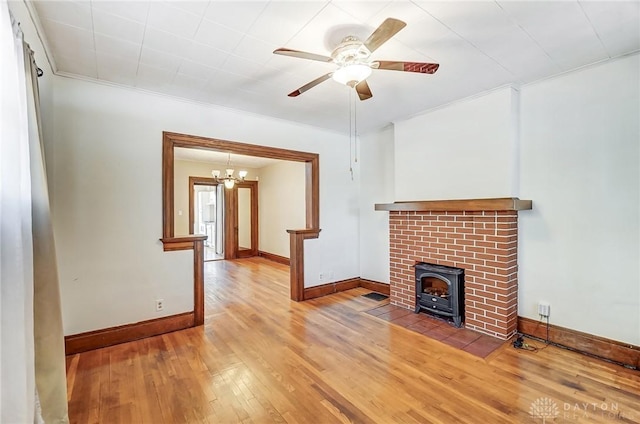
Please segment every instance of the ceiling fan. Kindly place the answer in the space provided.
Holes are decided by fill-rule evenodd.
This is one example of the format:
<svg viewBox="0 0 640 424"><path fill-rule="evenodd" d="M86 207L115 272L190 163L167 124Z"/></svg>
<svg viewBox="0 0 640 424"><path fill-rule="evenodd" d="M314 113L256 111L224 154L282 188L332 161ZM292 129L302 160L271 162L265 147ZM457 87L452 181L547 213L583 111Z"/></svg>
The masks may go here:
<svg viewBox="0 0 640 424"><path fill-rule="evenodd" d="M404 21L392 18L388 18L363 42L354 36L347 36L342 41L333 51L330 57L312 53L284 48L278 48L272 53L276 54L336 64L338 68L308 83L287 95L291 97L296 97L330 78L338 82L355 88L361 101L371 98L372 94L366 79L371 74L373 69L377 69L432 74L438 70L440 64L432 63L376 60L371 60L370 55L407 25Z"/></svg>

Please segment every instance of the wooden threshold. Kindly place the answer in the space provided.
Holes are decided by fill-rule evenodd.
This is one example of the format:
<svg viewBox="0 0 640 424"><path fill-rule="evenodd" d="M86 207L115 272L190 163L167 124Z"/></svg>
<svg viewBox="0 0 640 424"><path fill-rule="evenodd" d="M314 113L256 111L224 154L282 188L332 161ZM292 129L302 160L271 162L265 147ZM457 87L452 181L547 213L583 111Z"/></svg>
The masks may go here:
<svg viewBox="0 0 640 424"><path fill-rule="evenodd" d="M580 352L589 354L625 365L634 369L640 369L640 347L635 345L627 344L582 332L550 324L549 327L549 341L575 350ZM546 340L547 336L546 323L532 319L522 317L518 317L518 332Z"/></svg>
<svg viewBox="0 0 640 424"><path fill-rule="evenodd" d="M513 211L528 210L532 209L532 200L522 200L512 197L506 198L467 199L449 200L437 200L417 201L397 202L386 204L375 204L375 211Z"/></svg>
<svg viewBox="0 0 640 424"><path fill-rule="evenodd" d="M65 354L69 355L132 341L192 327L194 326L194 312L188 312L180 314L124 325L107 328L73 335L65 336Z"/></svg>

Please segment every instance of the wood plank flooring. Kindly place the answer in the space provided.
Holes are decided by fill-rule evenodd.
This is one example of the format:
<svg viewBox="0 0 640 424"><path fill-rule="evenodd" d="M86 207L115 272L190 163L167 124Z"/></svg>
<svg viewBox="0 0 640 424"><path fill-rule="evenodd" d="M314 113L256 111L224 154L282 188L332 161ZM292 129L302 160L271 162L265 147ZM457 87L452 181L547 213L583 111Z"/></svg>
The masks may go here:
<svg viewBox="0 0 640 424"><path fill-rule="evenodd" d="M365 313L379 303L361 296L369 291L359 288L300 303L289 301L288 267L260 258L205 263L206 318L203 326L67 357L69 411L72 423L488 423L566 422L571 423L640 423L640 373L551 346L535 353L516 350L507 343L484 359Z"/></svg>

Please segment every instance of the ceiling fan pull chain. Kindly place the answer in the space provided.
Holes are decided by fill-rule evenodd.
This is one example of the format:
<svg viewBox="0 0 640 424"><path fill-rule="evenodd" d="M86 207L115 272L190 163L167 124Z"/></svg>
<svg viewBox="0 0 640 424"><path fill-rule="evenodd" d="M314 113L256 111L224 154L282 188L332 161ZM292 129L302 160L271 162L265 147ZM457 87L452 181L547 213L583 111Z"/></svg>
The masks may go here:
<svg viewBox="0 0 640 424"><path fill-rule="evenodd" d="M353 142L352 135L353 131L352 130L352 124L353 120L352 113L353 115L352 108L352 100L353 96L352 94L352 90L349 90L349 169L352 181L354 180L352 162L353 164L352 156L353 152L352 151Z"/></svg>
<svg viewBox="0 0 640 424"><path fill-rule="evenodd" d="M358 163L358 141L357 120L357 103L354 96L353 102L354 106L354 163Z"/></svg>

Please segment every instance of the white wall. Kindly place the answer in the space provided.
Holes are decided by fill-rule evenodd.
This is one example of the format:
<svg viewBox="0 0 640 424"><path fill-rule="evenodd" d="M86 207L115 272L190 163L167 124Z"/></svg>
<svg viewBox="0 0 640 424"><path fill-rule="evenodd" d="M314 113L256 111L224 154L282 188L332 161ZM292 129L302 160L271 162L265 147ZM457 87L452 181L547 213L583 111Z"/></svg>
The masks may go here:
<svg viewBox="0 0 640 424"><path fill-rule="evenodd" d="M345 135L340 141L323 146L328 150L324 156L332 160L323 160L322 154L320 160L320 202L321 206L320 215L320 239L306 240L305 261L305 286L313 286L343 280L359 276L359 195L359 164L353 165L354 173L353 180L349 168L349 140ZM312 262L307 260L307 255L317 259ZM345 240L352 241L356 243L344 243ZM320 274L324 275L324 279L320 279ZM326 140L322 143L330 142Z"/></svg>
<svg viewBox="0 0 640 424"><path fill-rule="evenodd" d="M417 200L507 197L515 194L517 176L516 147L514 136L513 117L517 109L517 92L509 88L502 88L480 97L458 102L419 116L395 123L395 200Z"/></svg>
<svg viewBox="0 0 640 424"><path fill-rule="evenodd" d="M55 200L53 213L59 260L65 335L139 321L192 310L192 251L164 252L158 238L162 236L161 199L161 150L163 130L320 153L321 234L319 239L306 241L305 276L307 286L320 284L318 273L330 267L335 281L358 276L358 241L357 186L350 181L348 169L348 140L346 136L292 123L115 87L54 76L54 129L51 155L55 163L52 181ZM155 313L156 298L164 298L165 312Z"/></svg>
<svg viewBox="0 0 640 424"><path fill-rule="evenodd" d="M227 165L223 164L185 160L174 160L174 231L175 235L184 235L193 233L188 224L189 220L189 176L212 178L211 170L218 169L223 175ZM248 171L247 180L255 180L258 172L255 168L237 167L235 174L241 169Z"/></svg>
<svg viewBox="0 0 640 424"><path fill-rule="evenodd" d="M361 166L360 183L360 274L362 278L389 284L389 269L390 265L388 212L374 210L374 204L379 203L392 203L394 199L394 129L392 125L381 130L360 137L359 149Z"/></svg>
<svg viewBox="0 0 640 424"><path fill-rule="evenodd" d="M520 266L519 315L537 319L537 303L542 300L551 302L551 322L568 328L640 345L640 118L639 59L638 54L523 87L521 93L522 166L521 185L522 197L533 200L534 210L520 213Z"/></svg>
<svg viewBox="0 0 640 424"><path fill-rule="evenodd" d="M300 229L305 228L305 164L301 162L282 161L259 169L260 180L258 185L259 193L258 199L259 207L259 250L288 258L290 257L289 236L286 229Z"/></svg>

